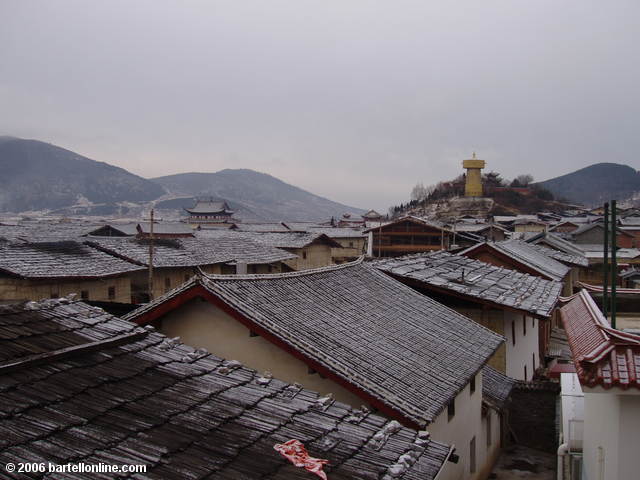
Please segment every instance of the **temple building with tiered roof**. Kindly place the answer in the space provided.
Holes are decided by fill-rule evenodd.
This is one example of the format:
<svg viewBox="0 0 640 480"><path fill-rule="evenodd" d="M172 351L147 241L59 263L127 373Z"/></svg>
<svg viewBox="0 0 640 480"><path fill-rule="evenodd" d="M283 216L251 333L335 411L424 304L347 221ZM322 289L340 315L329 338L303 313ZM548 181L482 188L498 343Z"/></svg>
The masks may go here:
<svg viewBox="0 0 640 480"><path fill-rule="evenodd" d="M190 215L186 220L186 222L194 226L198 226L204 224L232 223L236 221L235 218L232 222L232 216L234 212L232 211L226 201L216 201L212 198L206 199L196 199L196 203L194 207L184 209Z"/></svg>

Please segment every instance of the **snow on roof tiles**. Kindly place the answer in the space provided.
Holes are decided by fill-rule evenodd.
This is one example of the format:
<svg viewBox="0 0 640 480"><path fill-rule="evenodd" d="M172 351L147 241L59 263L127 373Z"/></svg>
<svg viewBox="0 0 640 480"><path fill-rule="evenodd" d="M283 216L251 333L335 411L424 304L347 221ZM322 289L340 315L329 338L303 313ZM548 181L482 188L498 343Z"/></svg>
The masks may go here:
<svg viewBox="0 0 640 480"><path fill-rule="evenodd" d="M562 287L562 283L547 280L513 270L499 267L480 261L442 251L377 260L372 263L375 267L397 278L413 280L421 283L426 288L434 287L438 290L462 295L471 299L516 309L544 317L550 316L559 298Z"/></svg>
<svg viewBox="0 0 640 480"><path fill-rule="evenodd" d="M329 372L397 412L404 418L416 425L423 426L431 422L482 367L505 339L439 303L407 287L370 266L359 261L346 264L301 272L267 275L225 276L202 276L124 317L137 322L150 321L156 309L160 312L163 304L196 287L202 287L248 319L309 359L320 364Z"/></svg>
<svg viewBox="0 0 640 480"><path fill-rule="evenodd" d="M286 383L209 354L114 317L97 308L64 300L0 307L0 464L24 462L146 464L147 472L134 475L141 479L181 480L187 478L270 478L285 480L308 478L309 474L293 466L273 449L274 445L294 438L304 443L310 455L330 460L325 469L331 478L387 478L394 471L393 478L409 480L433 480L450 456L451 447L429 439L425 432L416 432L366 410L355 410L336 401L319 408L321 397L315 392Z"/></svg>

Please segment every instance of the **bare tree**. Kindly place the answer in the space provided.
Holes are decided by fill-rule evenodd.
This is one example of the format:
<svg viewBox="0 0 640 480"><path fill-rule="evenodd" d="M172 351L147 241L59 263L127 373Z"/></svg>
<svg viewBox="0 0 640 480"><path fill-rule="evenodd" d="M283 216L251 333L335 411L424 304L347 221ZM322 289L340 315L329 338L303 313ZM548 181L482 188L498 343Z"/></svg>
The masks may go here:
<svg viewBox="0 0 640 480"><path fill-rule="evenodd" d="M416 201L423 201L427 197L429 193L428 189L424 186L422 182L418 182L412 189L410 199Z"/></svg>

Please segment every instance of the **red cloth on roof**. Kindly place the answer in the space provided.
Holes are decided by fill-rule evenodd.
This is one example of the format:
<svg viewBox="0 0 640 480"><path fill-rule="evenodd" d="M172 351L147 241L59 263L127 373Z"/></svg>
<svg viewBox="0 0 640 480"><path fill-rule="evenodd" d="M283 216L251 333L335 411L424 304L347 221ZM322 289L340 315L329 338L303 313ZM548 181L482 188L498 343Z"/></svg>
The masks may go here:
<svg viewBox="0 0 640 480"><path fill-rule="evenodd" d="M273 447L277 451L291 462L295 467L302 467L306 470L318 476L324 480L327 480L327 476L322 467L329 462L328 460L311 457L301 441L293 439L281 444L277 444Z"/></svg>

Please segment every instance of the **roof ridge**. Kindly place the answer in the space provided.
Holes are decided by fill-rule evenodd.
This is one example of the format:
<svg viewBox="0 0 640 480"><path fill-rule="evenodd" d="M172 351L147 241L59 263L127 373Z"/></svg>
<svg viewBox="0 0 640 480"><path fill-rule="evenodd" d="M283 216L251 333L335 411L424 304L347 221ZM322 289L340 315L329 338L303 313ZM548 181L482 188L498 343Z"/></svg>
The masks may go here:
<svg viewBox="0 0 640 480"><path fill-rule="evenodd" d="M243 274L239 275L217 274L209 274L202 271L202 275L204 279L218 280L266 280L282 278L292 278L320 273L335 271L353 267L362 264L364 259L364 255L362 255L352 262L350 262L297 271L266 274Z"/></svg>

